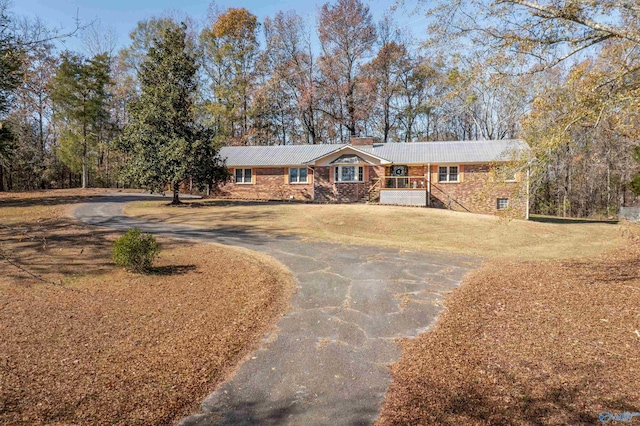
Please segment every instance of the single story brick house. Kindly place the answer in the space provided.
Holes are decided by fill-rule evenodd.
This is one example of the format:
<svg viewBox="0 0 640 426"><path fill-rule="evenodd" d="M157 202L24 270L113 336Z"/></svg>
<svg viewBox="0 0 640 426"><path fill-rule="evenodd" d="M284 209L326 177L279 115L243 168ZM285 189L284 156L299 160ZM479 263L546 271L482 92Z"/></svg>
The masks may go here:
<svg viewBox="0 0 640 426"><path fill-rule="evenodd" d="M494 214L503 209L510 209L523 217L528 216L528 200L514 196L527 182L527 173L522 171L509 172L509 177L493 185L486 184L497 179L493 171L497 166L510 164L514 157L529 151L527 145L520 140L461 141L441 142L379 143L373 138L352 138L349 144L286 145L276 146L232 146L222 148L220 154L232 174L232 180L219 188L216 195L230 198L272 200L302 200L327 203L370 201L386 204L415 205L446 208L454 210Z"/></svg>

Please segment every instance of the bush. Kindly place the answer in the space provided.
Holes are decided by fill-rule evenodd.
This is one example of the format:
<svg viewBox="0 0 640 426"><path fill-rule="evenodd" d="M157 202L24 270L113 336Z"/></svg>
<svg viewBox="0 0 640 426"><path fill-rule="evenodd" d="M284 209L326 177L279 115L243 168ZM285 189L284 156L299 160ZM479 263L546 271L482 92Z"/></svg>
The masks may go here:
<svg viewBox="0 0 640 426"><path fill-rule="evenodd" d="M126 234L119 238L114 242L113 259L116 264L124 267L132 271L142 273L149 271L154 260L160 252L160 247L152 235L148 234L144 234L138 229L134 228L128 230Z"/></svg>

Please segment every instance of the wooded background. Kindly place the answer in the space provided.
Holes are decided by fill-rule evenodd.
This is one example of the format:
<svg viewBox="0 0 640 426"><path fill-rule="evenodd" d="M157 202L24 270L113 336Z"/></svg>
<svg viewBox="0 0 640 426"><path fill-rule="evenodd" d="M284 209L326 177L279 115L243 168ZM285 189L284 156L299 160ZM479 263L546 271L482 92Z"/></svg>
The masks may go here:
<svg viewBox="0 0 640 426"><path fill-rule="evenodd" d="M283 11L261 22L245 8L216 9L213 3L207 17L158 16L141 21L131 32L128 45L118 51L113 32L96 23L66 32L46 28L39 21L13 15L6 0L0 2L0 191L90 186L112 186L129 184L118 171L128 157L118 144L129 123L132 109L141 96L140 72L149 53L168 31L186 26L185 51L197 61L197 84L190 107L198 125L210 131L217 146L347 143L351 136L376 136L389 143L423 141L524 138L531 147L535 160L525 166L532 169L533 212L553 215L613 218L621 205L638 205L633 189L640 191L638 139L640 8L633 0L582 1L516 0L492 2L465 0L419 3L417 13L431 23L426 34L411 34L411 17L391 12L375 23L365 1L338 0L324 4L310 23L294 12ZM82 52L59 51L54 40L72 35L83 39Z"/></svg>

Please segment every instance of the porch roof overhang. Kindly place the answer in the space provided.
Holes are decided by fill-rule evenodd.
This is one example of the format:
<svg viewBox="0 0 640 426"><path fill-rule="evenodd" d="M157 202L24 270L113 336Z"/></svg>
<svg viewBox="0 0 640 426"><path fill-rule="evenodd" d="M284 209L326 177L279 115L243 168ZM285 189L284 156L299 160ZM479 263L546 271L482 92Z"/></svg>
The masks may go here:
<svg viewBox="0 0 640 426"><path fill-rule="evenodd" d="M338 164L344 164L335 162L335 159L331 160L332 158L337 156L337 159L351 154L357 157L365 163L373 165L381 164L382 165L391 164L392 162L384 158L362 150L351 145L347 145L333 151L317 157L305 163L308 165L321 165L325 163L333 165Z"/></svg>

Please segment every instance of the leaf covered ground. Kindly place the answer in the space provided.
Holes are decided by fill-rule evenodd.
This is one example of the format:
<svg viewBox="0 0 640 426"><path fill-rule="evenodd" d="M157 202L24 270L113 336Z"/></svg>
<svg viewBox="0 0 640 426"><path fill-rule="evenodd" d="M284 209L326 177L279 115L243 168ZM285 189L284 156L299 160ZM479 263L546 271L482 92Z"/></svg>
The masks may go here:
<svg viewBox="0 0 640 426"><path fill-rule="evenodd" d="M287 308L293 285L290 273L268 258L242 249L161 239L163 251L152 275L136 275L114 267L110 259L112 242L119 234L103 229L79 225L67 216L70 205L86 198L87 192L58 192L41 195L0 197L0 248L4 256L0 261L0 424L166 424L197 410L199 402L233 371L238 362L253 348Z"/></svg>
<svg viewBox="0 0 640 426"><path fill-rule="evenodd" d="M640 412L640 250L636 244L627 249L590 259L538 262L495 260L467 276L460 288L446 299L446 309L433 330L413 340L404 340L401 360L392 367L393 381L386 398L379 425L417 425L598 424L600 412Z"/></svg>

